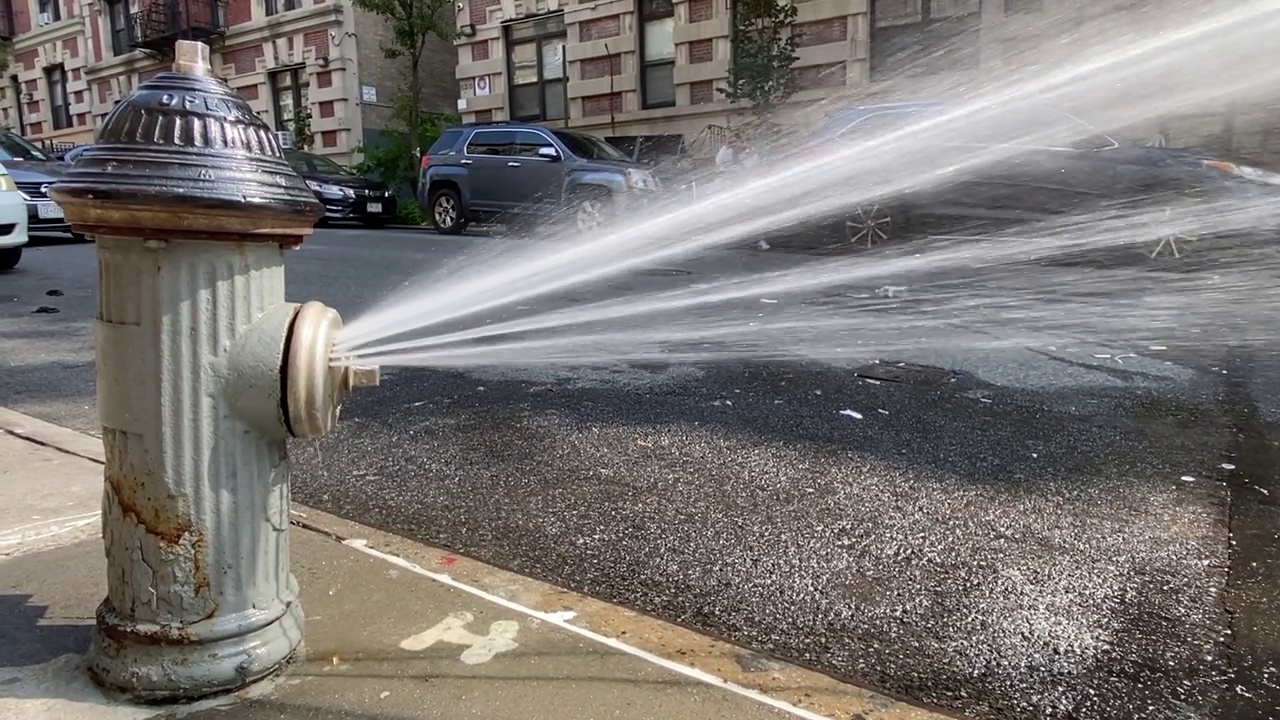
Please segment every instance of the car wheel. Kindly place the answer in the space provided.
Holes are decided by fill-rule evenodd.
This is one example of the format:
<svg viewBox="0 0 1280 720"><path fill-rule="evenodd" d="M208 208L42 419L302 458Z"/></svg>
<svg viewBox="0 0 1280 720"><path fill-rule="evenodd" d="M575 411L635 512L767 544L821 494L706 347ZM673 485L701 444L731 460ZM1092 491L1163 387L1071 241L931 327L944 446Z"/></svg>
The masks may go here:
<svg viewBox="0 0 1280 720"><path fill-rule="evenodd" d="M582 193L576 199L573 206L574 220L576 226L579 231L589 231L602 226L607 222L608 198L607 192L599 192L595 193Z"/></svg>
<svg viewBox="0 0 1280 720"><path fill-rule="evenodd" d="M1154 241L1146 246L1143 251L1149 259L1160 261L1168 259L1182 259L1189 253L1192 245L1200 235L1193 230L1173 226L1172 220L1174 212L1173 208L1165 208L1163 220L1168 226Z"/></svg>
<svg viewBox="0 0 1280 720"><path fill-rule="evenodd" d="M900 223L899 215L889 208L879 204L874 204L857 208L846 215L844 219L844 242L854 247L870 249L897 239Z"/></svg>
<svg viewBox="0 0 1280 720"><path fill-rule="evenodd" d="M23 248L19 247L0 249L0 271L10 270L16 267L21 260Z"/></svg>
<svg viewBox="0 0 1280 720"><path fill-rule="evenodd" d="M432 226L438 233L456 235L461 234L465 231L466 225L462 204L458 193L450 188L444 188L436 192L432 197L430 206Z"/></svg>

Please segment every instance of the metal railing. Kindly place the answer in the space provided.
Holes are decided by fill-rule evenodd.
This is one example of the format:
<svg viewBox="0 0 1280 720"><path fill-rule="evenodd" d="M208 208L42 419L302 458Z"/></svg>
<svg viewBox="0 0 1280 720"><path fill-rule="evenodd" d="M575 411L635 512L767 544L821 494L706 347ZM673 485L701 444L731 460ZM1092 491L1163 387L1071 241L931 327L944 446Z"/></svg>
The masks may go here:
<svg viewBox="0 0 1280 720"><path fill-rule="evenodd" d="M130 47L147 50L170 50L178 40L192 40L205 41L226 34L226 0L152 0L130 15L128 27Z"/></svg>

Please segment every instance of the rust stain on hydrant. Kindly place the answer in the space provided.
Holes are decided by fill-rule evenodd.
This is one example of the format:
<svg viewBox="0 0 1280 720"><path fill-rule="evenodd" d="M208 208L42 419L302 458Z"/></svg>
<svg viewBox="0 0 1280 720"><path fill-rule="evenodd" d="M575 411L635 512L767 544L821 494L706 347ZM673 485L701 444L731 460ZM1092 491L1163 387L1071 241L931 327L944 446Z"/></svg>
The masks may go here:
<svg viewBox="0 0 1280 720"><path fill-rule="evenodd" d="M127 613L145 622L139 629L128 633L130 640L113 636L116 641L153 643L189 641L180 626L212 617L218 606L212 596L208 567L208 541L205 530L194 523L183 501L158 480L150 467L134 468L130 462L109 463L105 476L104 517L116 520L103 526L108 556L134 557L142 563L135 568L131 582L117 584L110 600L117 611ZM110 432L105 439L111 447L113 439L127 446L129 439Z"/></svg>
<svg viewBox="0 0 1280 720"><path fill-rule="evenodd" d="M132 519L160 543L170 546L178 545L190 531L190 524L188 520L180 516L177 498L171 495L163 500L143 496L140 491L145 487L138 477L128 477L117 474L107 474L105 479L112 491L116 503L124 516Z"/></svg>

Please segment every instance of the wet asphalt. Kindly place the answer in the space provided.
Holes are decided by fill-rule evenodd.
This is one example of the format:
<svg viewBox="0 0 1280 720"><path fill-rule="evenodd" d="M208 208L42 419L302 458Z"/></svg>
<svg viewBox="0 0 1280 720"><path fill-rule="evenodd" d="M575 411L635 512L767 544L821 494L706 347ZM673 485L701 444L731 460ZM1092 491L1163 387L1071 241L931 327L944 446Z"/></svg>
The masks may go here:
<svg viewBox="0 0 1280 720"><path fill-rule="evenodd" d="M936 367L913 383L861 378L853 368L804 362L451 371L388 368L382 387L352 397L334 436L293 446L295 500L633 607L887 692L974 718L1264 718L1277 716L1280 576L1277 454L1280 362L1266 348L1244 351L1221 345L1165 355L1076 336L1045 347L967 352L918 351L881 359ZM93 247L52 245L33 249L19 272L0 276L0 404L96 434L92 389ZM324 229L288 262L291 297L325 300L350 317L445 257L505 240ZM694 276L793 261L790 255L743 252L684 266ZM690 276L656 273L634 281L633 289L668 286ZM581 293L558 299L562 305L591 299ZM39 305L57 306L59 313L31 313ZM1139 354L1120 366L1115 354Z"/></svg>

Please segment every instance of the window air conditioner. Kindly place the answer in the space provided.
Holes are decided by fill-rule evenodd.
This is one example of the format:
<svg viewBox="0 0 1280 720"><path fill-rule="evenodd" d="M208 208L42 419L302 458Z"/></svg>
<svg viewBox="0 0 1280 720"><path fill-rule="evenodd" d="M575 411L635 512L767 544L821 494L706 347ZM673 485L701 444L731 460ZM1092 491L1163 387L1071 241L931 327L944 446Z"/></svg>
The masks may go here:
<svg viewBox="0 0 1280 720"><path fill-rule="evenodd" d="M38 14L38 24L43 26L50 24L54 22L52 13L48 12L43 12Z"/></svg>
<svg viewBox="0 0 1280 720"><path fill-rule="evenodd" d="M276 131L276 136L283 150L288 150L296 149L295 137L293 132L289 131Z"/></svg>

